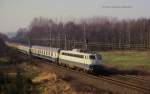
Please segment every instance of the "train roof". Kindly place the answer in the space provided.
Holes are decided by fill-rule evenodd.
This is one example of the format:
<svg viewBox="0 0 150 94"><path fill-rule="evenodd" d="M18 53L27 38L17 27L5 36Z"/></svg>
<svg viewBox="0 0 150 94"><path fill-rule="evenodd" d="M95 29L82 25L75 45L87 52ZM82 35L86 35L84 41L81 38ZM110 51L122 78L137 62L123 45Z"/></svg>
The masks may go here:
<svg viewBox="0 0 150 94"><path fill-rule="evenodd" d="M61 50L61 52L70 53L74 54L87 55L93 55L93 53L90 53L80 52L69 50Z"/></svg>
<svg viewBox="0 0 150 94"><path fill-rule="evenodd" d="M32 46L32 48L45 50L52 51L59 51L61 49L59 48L55 48L42 46Z"/></svg>

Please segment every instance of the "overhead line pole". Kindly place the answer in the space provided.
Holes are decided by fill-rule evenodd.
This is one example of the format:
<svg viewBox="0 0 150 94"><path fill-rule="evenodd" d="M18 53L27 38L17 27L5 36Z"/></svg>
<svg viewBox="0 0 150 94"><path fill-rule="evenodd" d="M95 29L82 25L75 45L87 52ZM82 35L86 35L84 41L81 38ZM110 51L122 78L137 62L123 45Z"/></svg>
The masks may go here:
<svg viewBox="0 0 150 94"><path fill-rule="evenodd" d="M49 46L52 47L51 42L52 37L51 36L51 29L49 29L49 37L50 35L49 39L50 38L49 42Z"/></svg>
<svg viewBox="0 0 150 94"><path fill-rule="evenodd" d="M67 39L66 32L65 30L64 39L64 49L67 50ZM63 31L64 29L64 24L63 26Z"/></svg>
<svg viewBox="0 0 150 94"><path fill-rule="evenodd" d="M67 50L67 41L66 30L65 33L65 50Z"/></svg>
<svg viewBox="0 0 150 94"><path fill-rule="evenodd" d="M85 25L85 23L83 27L84 31L84 37L83 35L84 39L85 50L87 50L88 46L87 48L87 43L86 34Z"/></svg>
<svg viewBox="0 0 150 94"><path fill-rule="evenodd" d="M32 47L31 42L31 38L30 33L29 31L28 40L29 51L29 55L30 63L32 63L32 58L31 47Z"/></svg>

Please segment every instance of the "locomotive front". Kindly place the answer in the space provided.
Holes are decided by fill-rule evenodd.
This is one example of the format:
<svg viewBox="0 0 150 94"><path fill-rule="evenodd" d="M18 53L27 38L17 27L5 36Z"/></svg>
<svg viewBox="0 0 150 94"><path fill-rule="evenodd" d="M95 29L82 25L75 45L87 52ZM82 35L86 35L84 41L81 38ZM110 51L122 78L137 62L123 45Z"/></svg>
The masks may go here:
<svg viewBox="0 0 150 94"><path fill-rule="evenodd" d="M101 68L102 56L99 54L92 54L89 56L91 61L91 65L89 66L90 70L93 70L91 71L95 72L99 71L100 66Z"/></svg>

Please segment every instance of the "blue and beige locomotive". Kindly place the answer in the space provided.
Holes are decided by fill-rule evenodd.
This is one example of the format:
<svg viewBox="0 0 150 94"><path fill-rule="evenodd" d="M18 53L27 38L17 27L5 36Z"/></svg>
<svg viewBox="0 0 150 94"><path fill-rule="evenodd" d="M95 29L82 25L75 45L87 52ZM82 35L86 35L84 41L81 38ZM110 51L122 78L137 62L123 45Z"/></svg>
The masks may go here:
<svg viewBox="0 0 150 94"><path fill-rule="evenodd" d="M55 63L62 65L68 66L69 67L76 68L80 69L93 71L98 67L101 65L101 61L102 61L101 55L93 53L90 53L82 52L76 49L72 50L63 50L59 48L53 48L42 46L33 46L30 48L29 46L25 46L20 44L11 43L7 43L7 45L13 47L26 54L30 54L28 53L31 52L33 56L39 57L42 58L47 59L54 62Z"/></svg>

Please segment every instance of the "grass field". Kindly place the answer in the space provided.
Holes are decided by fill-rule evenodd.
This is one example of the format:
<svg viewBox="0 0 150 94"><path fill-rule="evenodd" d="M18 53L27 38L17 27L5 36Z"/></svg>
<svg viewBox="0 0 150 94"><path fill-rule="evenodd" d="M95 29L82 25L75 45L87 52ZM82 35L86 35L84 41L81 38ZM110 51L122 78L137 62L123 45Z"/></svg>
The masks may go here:
<svg viewBox="0 0 150 94"><path fill-rule="evenodd" d="M109 51L111 52L107 51L105 52L101 52L103 59L103 64L109 66L116 67L120 69L136 69L150 71L150 51Z"/></svg>

